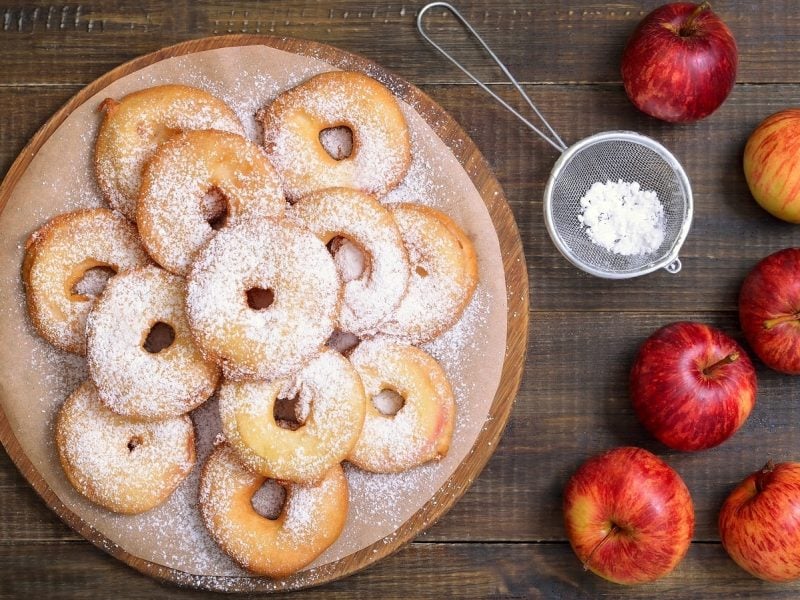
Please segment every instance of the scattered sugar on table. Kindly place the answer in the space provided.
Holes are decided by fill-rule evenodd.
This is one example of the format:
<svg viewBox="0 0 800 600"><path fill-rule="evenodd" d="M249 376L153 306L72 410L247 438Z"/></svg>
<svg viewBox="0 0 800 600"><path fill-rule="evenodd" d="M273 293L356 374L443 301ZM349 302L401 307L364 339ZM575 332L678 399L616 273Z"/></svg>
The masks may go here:
<svg viewBox="0 0 800 600"><path fill-rule="evenodd" d="M620 181L595 182L580 201L581 213L576 217L584 227L583 232L596 244L613 253L628 256L652 253L660 247L665 238L665 224L664 209L655 192L651 190L642 190L639 182Z"/></svg>

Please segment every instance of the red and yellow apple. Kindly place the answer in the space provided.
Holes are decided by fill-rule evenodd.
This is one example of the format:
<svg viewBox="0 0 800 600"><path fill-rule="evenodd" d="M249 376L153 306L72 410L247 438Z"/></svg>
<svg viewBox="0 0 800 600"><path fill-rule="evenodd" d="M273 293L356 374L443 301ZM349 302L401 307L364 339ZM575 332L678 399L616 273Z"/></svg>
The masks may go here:
<svg viewBox="0 0 800 600"><path fill-rule="evenodd" d="M788 248L772 254L761 260L745 278L739 294L739 315L741 327L748 342L757 356L770 368L788 374L800 374L800 248Z"/></svg>
<svg viewBox="0 0 800 600"><path fill-rule="evenodd" d="M776 217L792 223L800 223L800 109L787 109L772 115L766 119L753 131L745 147L743 164L745 176L752 195L763 208Z"/></svg>
<svg viewBox="0 0 800 600"><path fill-rule="evenodd" d="M784 582L800 579L800 463L787 462L778 464L768 463L763 469L750 475L733 490L724 503L719 516L719 527L723 547L738 565L756 577L775 582Z"/></svg>
<svg viewBox="0 0 800 600"><path fill-rule="evenodd" d="M663 327L652 334L640 347L630 374L630 391L634 409L640 421L653 436L669 447L685 451L693 451L710 448L723 442L736 432L748 417L756 401L757 380L754 366L741 346L722 331L701 323L677 322Z"/></svg>
<svg viewBox="0 0 800 600"><path fill-rule="evenodd" d="M612 582L623 584L651 582L670 573L683 558L688 550L694 529L694 508L688 489L679 475L661 459L641 448L620 447L591 458L580 466L570 479L564 491L564 514L567 536L576 555L587 569Z"/></svg>
<svg viewBox="0 0 800 600"><path fill-rule="evenodd" d="M677 2L656 8L640 22L626 45L622 58L621 73L626 93L635 106L649 115L669 122L686 122L701 119L713 113L726 99L735 84L738 61L738 51L734 37L726 25L712 10L708 2L700 4Z"/></svg>

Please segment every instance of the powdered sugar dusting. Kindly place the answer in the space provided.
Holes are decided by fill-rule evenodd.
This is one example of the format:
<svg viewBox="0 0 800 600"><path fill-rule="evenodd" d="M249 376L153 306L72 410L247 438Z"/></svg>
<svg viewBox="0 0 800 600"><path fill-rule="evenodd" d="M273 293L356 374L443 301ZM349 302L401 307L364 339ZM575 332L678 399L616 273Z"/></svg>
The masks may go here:
<svg viewBox="0 0 800 600"><path fill-rule="evenodd" d="M368 498L368 502L351 503L351 513L350 517L353 521L371 523L376 529L391 531L402 525L406 517L400 509L406 498L414 497L430 486L433 482L440 467L437 463L428 463L401 473L389 473L381 474L364 471L349 463L345 463L345 470L352 496Z"/></svg>
<svg viewBox="0 0 800 600"><path fill-rule="evenodd" d="M133 517L118 515L113 517L114 526L145 541L155 554L153 560L160 564L175 564L182 561L185 569L192 573L222 574L241 577L248 574L222 552L208 534L197 506L199 480L201 469L214 447L214 441L220 430L217 401L213 398L191 414L196 433L196 465L189 475L163 505L147 513Z"/></svg>
<svg viewBox="0 0 800 600"><path fill-rule="evenodd" d="M89 317L87 324L88 360L92 377L96 384L103 402L120 414L146 419L174 416L188 412L206 400L214 391L219 374L216 365L205 360L194 343L184 311L185 290L183 280L156 267L145 267L114 277ZM160 321L174 330L174 342L156 354L145 349L144 342L152 326Z"/></svg>
<svg viewBox="0 0 800 600"><path fill-rule="evenodd" d="M85 272L83 276L73 287L74 292L79 295L95 298L99 297L105 288L110 278L115 273L110 268L96 267Z"/></svg>
<svg viewBox="0 0 800 600"><path fill-rule="evenodd" d="M274 100L281 92L297 85L323 70L329 70L329 66L322 67L309 64L299 65L287 73L277 73L265 72L260 65L239 64L236 76L222 84L216 79L203 72L196 70L192 56L173 58L183 75L183 82L206 91L221 99L235 111L244 128L246 136L253 141L257 141L260 136L260 129L255 117L257 111ZM167 79L163 83L170 83ZM274 65L279 69L280 65Z"/></svg>
<svg viewBox="0 0 800 600"><path fill-rule="evenodd" d="M159 143L170 137L171 132L202 129L215 129L240 134L244 133L241 124L233 112L221 101L209 94L195 88L175 85L167 85L143 90L125 97L115 106L109 108L98 135L96 150L96 174L100 187L111 206L118 209L131 220L135 219L136 202L143 164L152 156Z"/></svg>
<svg viewBox="0 0 800 600"><path fill-rule="evenodd" d="M367 258L356 244L344 238L339 238L333 245L329 246L341 278L344 284L364 276L369 276Z"/></svg>
<svg viewBox="0 0 800 600"><path fill-rule="evenodd" d="M304 367L296 377L285 381L226 383L220 388L220 414L227 439L247 466L267 477L285 480L306 482L319 480L326 471L343 460L355 443L361 430L365 409L365 399L360 379L349 362L334 350L326 350ZM275 399L279 396L291 398L297 394L300 398L300 418L305 424L296 430L282 428L275 420L273 410Z"/></svg>
<svg viewBox="0 0 800 600"><path fill-rule="evenodd" d="M444 465L438 462L430 462L404 472L380 474L367 472L346 463L345 470L353 498L368 499L351 503L351 520L372 523L377 530L389 532L400 526L406 518L402 508L409 497L415 497L429 489ZM453 436L457 440L475 425L473 421L476 417L467 405L475 387L475 382L464 369L466 364L464 356L481 352L486 346L485 328L488 324L487 317L491 295L485 285L479 284L472 300L460 320L449 330L435 340L423 346L443 367L452 386L456 404L456 418ZM484 416L479 416L480 422L484 422Z"/></svg>
<svg viewBox="0 0 800 600"><path fill-rule="evenodd" d="M473 291L477 278L474 252L469 240L451 230L435 211L411 204L390 205L400 229L403 241L408 251L411 273L408 290L396 311L379 327L382 332L405 339L411 343L423 343L436 337L453 324L461 315Z"/></svg>
<svg viewBox="0 0 800 600"><path fill-rule="evenodd" d="M339 328L344 331L361 334L372 330L398 306L405 292L409 276L408 258L400 232L390 212L371 196L352 190L337 188L312 194L301 199L289 211L289 217L320 236L342 236L356 244L365 254L369 269L360 276L345 283L342 309L339 318Z"/></svg>
<svg viewBox="0 0 800 600"><path fill-rule="evenodd" d="M317 353L333 331L334 320L339 307L340 282L331 256L320 240L310 232L290 223L264 219L245 221L234 227L222 229L199 254L188 280L187 311L194 333L205 352L223 361L225 378L256 377L270 379L291 375ZM246 292L254 287L274 291L274 302L265 310L254 310L247 305Z"/></svg>
<svg viewBox="0 0 800 600"><path fill-rule="evenodd" d="M177 274L187 275L196 252L216 234L206 216L207 207L200 201L209 190L218 190L224 200L223 209L228 209L223 226L232 226L244 218L281 217L285 206L280 179L260 148L237 135L214 131L192 131L178 135L161 145L145 169L138 202L137 219L144 246L160 265Z"/></svg>
<svg viewBox="0 0 800 600"><path fill-rule="evenodd" d="M352 333L335 330L325 345L346 356L361 342L360 338Z"/></svg>
<svg viewBox="0 0 800 600"><path fill-rule="evenodd" d="M134 513L146 511L161 503L187 475L194 462L194 437L191 421L187 418L174 418L151 423L130 420L116 415L102 405L93 384L87 381L70 397L60 411L56 433L58 448L64 466L73 485L92 500L115 512Z"/></svg>
<svg viewBox="0 0 800 600"><path fill-rule="evenodd" d="M291 200L317 190L333 187L348 187L381 194L393 187L404 177L410 162L410 139L404 118L395 99L377 82L359 73L333 71L321 74L282 94L258 114L264 129L264 143L268 154L283 178L287 195ZM330 157L319 141L319 134L323 129L345 125L354 133L354 150L349 157L338 161Z"/></svg>
<svg viewBox="0 0 800 600"><path fill-rule="evenodd" d="M448 174L442 163L432 159L422 152L418 152L421 141L419 137L421 132L411 128L412 160L408 172L399 185L381 197L381 202L387 204L410 203L420 204L436 208L443 209L442 199L447 197L446 186L448 179Z"/></svg>
<svg viewBox="0 0 800 600"><path fill-rule="evenodd" d="M581 211L576 219L581 223L583 232L596 244L613 253L627 256L652 253L660 247L665 237L665 225L664 208L653 190L641 190L639 182L620 181L595 182L580 200Z"/></svg>
<svg viewBox="0 0 800 600"><path fill-rule="evenodd" d="M329 155L336 160L341 160L347 158L352 154L353 146L353 140L352 131L347 127L335 127L324 129L319 133L319 139L322 146Z"/></svg>
<svg viewBox="0 0 800 600"><path fill-rule="evenodd" d="M486 346L487 340L481 333L489 324L487 317L491 300L490 293L486 287L479 282L473 297L461 318L455 325L434 340L423 345L422 348L433 356L445 369L458 401L462 402L471 395L475 382L464 369L464 356L480 354Z"/></svg>
<svg viewBox="0 0 800 600"><path fill-rule="evenodd" d="M388 338L380 337L364 341L350 354L350 359L361 378L369 401L363 429L356 445L350 454L350 461L372 472L395 472L408 469L445 455L449 447L455 415L455 402L451 387L444 372L435 360L422 350ZM395 415L387 416L378 411L370 398L380 394L386 388L401 395L406 402Z"/></svg>

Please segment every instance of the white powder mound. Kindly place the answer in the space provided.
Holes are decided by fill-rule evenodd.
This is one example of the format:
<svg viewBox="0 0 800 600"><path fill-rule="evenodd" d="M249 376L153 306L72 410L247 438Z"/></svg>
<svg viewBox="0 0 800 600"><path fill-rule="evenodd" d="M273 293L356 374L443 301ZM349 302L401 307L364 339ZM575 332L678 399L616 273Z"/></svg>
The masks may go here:
<svg viewBox="0 0 800 600"><path fill-rule="evenodd" d="M577 218L584 227L584 233L596 244L613 253L628 256L652 253L660 247L665 238L665 226L664 209L655 192L650 190L642 190L639 182L616 181L595 182L580 201L581 213Z"/></svg>

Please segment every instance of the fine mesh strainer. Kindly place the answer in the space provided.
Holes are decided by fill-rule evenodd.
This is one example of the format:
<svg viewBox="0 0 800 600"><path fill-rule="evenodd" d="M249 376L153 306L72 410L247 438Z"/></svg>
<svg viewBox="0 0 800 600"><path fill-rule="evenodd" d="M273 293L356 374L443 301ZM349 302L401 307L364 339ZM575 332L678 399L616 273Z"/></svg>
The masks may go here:
<svg viewBox="0 0 800 600"><path fill-rule="evenodd" d="M547 229L558 250L573 264L584 271L603 278L616 279L632 278L664 268L671 273L677 273L682 267L677 255L691 227L693 204L690 183L681 165L669 151L655 140L634 132L610 131L596 134L568 147L553 129L505 66L471 25L456 8L446 2L433 2L422 8L417 16L417 28L427 41L485 91L533 131L561 153L550 175L544 194L544 212ZM594 183L619 180L639 183L642 190L654 190L664 209L665 233L663 244L652 253L627 256L610 252L590 240L578 218L581 211L580 200ZM488 87L431 38L423 26L423 16L432 8L442 8L450 12L482 46L544 125L549 134L537 127Z"/></svg>

